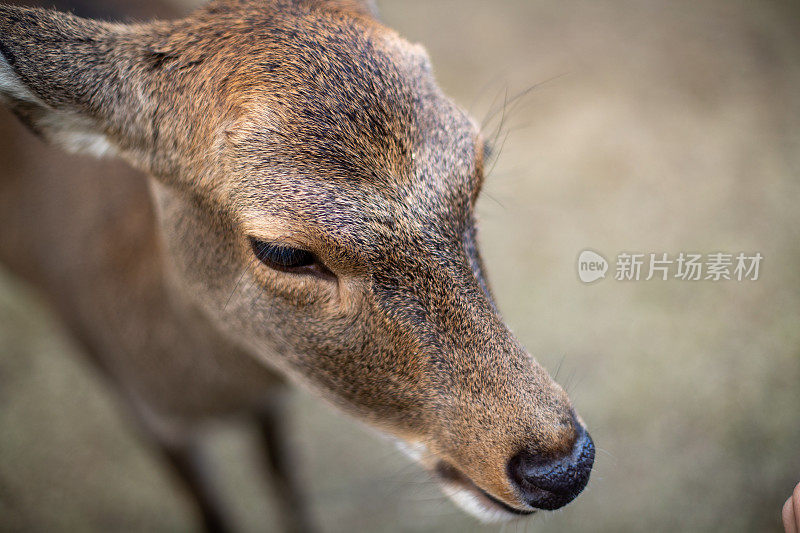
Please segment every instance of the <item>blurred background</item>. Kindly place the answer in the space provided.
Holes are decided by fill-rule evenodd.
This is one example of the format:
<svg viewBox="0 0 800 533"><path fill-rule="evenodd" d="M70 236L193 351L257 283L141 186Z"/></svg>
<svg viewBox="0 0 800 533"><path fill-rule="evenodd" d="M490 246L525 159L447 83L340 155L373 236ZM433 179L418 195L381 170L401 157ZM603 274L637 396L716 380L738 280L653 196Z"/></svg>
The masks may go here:
<svg viewBox="0 0 800 533"><path fill-rule="evenodd" d="M717 1L428 0L379 0L383 21L429 49L441 86L479 119L507 107L498 143L504 147L480 202L482 248L500 308L522 341L568 390L599 448L595 471L585 493L565 509L503 526L484 527L451 506L424 473L374 433L298 392L294 404L293 438L316 521L326 532L532 531L780 531L780 507L800 478L800 144L800 3L793 1ZM0 531L194 531L197 526L174 478L136 432L122 404L91 367L38 294L0 269ZM610 278L585 286L576 275L576 256L588 247L613 260L619 252L760 252L764 257L758 282L616 281ZM255 436L233 423L212 435L213 458L244 532L269 531L276 525L269 490L256 475ZM487 136L497 131L502 111L486 124ZM503 103L534 85L531 91L508 106Z"/></svg>

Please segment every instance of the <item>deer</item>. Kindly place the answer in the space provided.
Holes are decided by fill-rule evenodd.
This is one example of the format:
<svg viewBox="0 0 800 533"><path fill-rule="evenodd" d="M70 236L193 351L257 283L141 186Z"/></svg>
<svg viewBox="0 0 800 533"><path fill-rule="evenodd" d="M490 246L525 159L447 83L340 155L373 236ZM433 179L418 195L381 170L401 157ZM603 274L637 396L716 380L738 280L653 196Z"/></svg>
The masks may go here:
<svg viewBox="0 0 800 533"><path fill-rule="evenodd" d="M185 17L132 23L104 22L54 10L0 5L0 102L39 138L66 151L104 158L100 171L59 174L58 157L27 163L11 139L3 151L7 171L0 178L0 261L47 296L100 372L124 399L142 431L174 468L207 531L231 531L231 522L200 453L203 428L215 420L242 415L260 428L271 481L276 485L287 531L314 529L285 444L286 394L295 385L392 439L440 483L442 490L464 511L484 521L506 521L566 506L586 488L595 458L594 443L566 393L513 335L496 305L479 251L475 207L482 188L490 147L478 123L439 89L426 51L381 23L373 3L362 0L214 0Z"/></svg>

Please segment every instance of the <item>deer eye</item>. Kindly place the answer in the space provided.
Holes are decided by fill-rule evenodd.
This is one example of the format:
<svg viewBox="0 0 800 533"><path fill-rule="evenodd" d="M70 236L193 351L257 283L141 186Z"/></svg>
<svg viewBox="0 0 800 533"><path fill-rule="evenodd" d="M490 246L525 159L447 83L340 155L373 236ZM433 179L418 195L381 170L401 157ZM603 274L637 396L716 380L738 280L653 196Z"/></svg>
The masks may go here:
<svg viewBox="0 0 800 533"><path fill-rule="evenodd" d="M265 265L275 270L300 274L312 274L324 277L333 277L332 273L323 265L313 253L306 250L250 238L251 247L256 258Z"/></svg>
<svg viewBox="0 0 800 533"><path fill-rule="evenodd" d="M290 269L299 268L312 265L316 262L316 258L311 252L287 246L251 239L251 245L255 256L263 263L270 267L278 269Z"/></svg>

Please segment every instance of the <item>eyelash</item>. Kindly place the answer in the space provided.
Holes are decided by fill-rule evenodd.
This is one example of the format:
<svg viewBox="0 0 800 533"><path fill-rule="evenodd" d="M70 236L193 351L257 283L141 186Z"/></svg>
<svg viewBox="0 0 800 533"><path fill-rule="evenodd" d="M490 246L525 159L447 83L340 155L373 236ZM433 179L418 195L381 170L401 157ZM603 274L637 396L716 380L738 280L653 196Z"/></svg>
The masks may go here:
<svg viewBox="0 0 800 533"><path fill-rule="evenodd" d="M297 274L310 274L322 277L333 277L333 275L319 260L312 252L306 250L259 240L251 238L250 242L253 253L258 260L268 267L279 271Z"/></svg>

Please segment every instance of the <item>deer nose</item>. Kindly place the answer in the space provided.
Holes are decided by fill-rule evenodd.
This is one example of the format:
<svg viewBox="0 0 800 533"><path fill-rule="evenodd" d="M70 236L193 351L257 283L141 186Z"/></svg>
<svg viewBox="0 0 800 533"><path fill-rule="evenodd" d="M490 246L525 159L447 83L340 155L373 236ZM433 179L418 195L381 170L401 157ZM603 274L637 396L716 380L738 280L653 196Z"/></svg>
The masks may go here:
<svg viewBox="0 0 800 533"><path fill-rule="evenodd" d="M545 510L554 510L562 507L571 501L584 489L588 482L595 456L595 449L592 439L584 429L580 428L577 439L571 451L565 456L554 458L523 451L511 459L508 464L509 477L521 496L530 506Z"/></svg>

